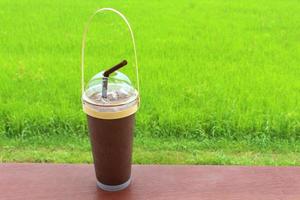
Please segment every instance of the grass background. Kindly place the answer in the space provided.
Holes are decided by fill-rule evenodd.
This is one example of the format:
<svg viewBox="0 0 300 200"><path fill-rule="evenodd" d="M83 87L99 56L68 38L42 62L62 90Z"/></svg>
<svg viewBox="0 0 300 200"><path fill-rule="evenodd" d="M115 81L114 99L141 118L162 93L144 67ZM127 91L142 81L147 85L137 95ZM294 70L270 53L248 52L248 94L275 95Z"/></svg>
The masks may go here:
<svg viewBox="0 0 300 200"><path fill-rule="evenodd" d="M0 124L0 161L35 162L91 162L90 147L88 141L85 116L82 111L80 97L80 57L81 39L84 25L87 19L98 7L113 7L121 11L128 17L136 36L140 70L142 106L137 115L135 136L134 163L178 163L201 164L299 165L300 139L300 81L299 77L300 51L300 3L295 0L280 1L256 0L246 1L198 1L176 0L171 2L167 0L144 2L134 0L128 1L83 1L79 0L51 1L24 0L20 1L0 0ZM104 68L127 58L129 63L133 63L132 47L124 23L116 16L108 13L99 15L93 23L88 36L86 55L86 80ZM133 65L123 70L134 80Z"/></svg>

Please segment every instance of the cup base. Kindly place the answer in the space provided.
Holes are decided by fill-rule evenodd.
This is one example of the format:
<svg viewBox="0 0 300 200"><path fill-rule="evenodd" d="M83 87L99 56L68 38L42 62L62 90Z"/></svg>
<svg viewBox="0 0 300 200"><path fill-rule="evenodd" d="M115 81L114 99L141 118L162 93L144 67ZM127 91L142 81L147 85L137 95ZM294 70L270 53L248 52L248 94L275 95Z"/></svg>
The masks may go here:
<svg viewBox="0 0 300 200"><path fill-rule="evenodd" d="M97 182L97 186L101 189L107 191L113 192L122 190L126 188L130 185L131 181L131 176L127 181L121 184L117 185L107 185L102 183L98 181Z"/></svg>

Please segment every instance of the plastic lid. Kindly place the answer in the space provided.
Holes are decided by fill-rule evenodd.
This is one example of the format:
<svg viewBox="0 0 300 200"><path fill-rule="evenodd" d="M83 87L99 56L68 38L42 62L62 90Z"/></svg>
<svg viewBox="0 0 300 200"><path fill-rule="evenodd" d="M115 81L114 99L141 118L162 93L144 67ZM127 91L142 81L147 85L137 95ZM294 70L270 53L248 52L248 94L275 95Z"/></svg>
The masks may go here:
<svg viewBox="0 0 300 200"><path fill-rule="evenodd" d="M119 106L130 104L136 100L138 96L138 92L134 88L131 83L128 77L124 74L118 71L115 72L108 77L104 77L104 70L96 75L90 80L85 89L83 96L83 101L94 106L104 107ZM103 88L104 80L107 80L107 97L103 97L102 92Z"/></svg>

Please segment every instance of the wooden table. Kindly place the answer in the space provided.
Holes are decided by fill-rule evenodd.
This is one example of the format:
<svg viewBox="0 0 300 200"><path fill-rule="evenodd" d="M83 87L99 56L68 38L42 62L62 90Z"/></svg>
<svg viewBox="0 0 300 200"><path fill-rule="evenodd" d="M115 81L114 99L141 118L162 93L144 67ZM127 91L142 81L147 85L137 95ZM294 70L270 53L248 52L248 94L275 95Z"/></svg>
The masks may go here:
<svg viewBox="0 0 300 200"><path fill-rule="evenodd" d="M122 191L113 193L100 191L95 184L95 179L94 170L92 165L80 164L76 165L70 164L0 164L0 200L40 200L44 199L59 200L81 200L112 199L128 200L135 199L139 200L148 199L160 200L164 199L177 200L175 199L186 200L195 199L199 200L236 199L274 200L281 199L300 200L300 167L251 167L229 166L181 166L147 165L137 165L133 166L133 181L130 187Z"/></svg>

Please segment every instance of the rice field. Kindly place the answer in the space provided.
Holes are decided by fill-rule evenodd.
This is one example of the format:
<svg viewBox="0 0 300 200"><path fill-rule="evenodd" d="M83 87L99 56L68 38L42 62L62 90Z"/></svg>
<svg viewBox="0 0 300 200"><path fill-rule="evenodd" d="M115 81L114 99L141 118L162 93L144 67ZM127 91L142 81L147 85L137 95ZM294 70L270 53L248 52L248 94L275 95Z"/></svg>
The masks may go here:
<svg viewBox="0 0 300 200"><path fill-rule="evenodd" d="M48 1L26 0L0 0L0 161L33 162L90 162L89 147L87 138L86 119L81 107L80 61L82 32L87 18L99 7L114 7L126 15L131 23L136 39L140 71L141 99L141 107L137 115L136 121L134 163L180 163L203 164L298 165L300 148L300 41L300 4L297 0L278 1L264 0L238 1L216 0L218 1L198 0L123 1L59 0ZM89 31L87 40L85 77L86 81L100 71L125 59L130 63L123 71L135 82L132 47L129 34L124 23L115 15L107 13L96 17ZM253 155L257 155L258 161L253 160ZM44 151L50 158L45 160ZM54 153L59 150L64 156ZM81 152L80 156L71 152ZM162 153L167 156L159 158Z"/></svg>

